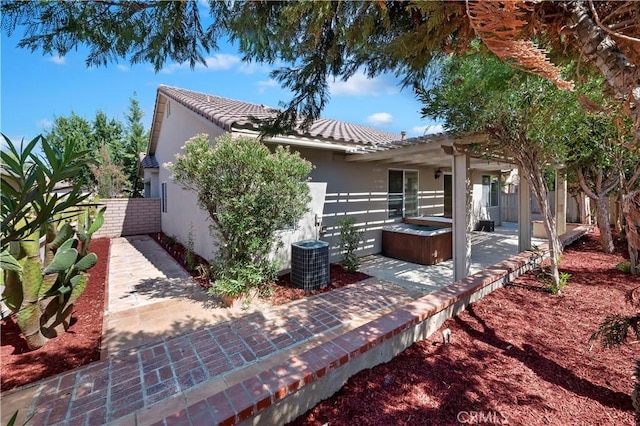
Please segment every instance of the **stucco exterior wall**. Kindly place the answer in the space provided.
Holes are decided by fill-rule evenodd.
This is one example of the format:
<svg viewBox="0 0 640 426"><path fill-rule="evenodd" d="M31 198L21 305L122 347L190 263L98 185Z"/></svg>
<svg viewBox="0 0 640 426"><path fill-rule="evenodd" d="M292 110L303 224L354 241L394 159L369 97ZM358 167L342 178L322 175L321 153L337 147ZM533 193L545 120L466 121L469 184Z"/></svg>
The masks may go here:
<svg viewBox="0 0 640 426"><path fill-rule="evenodd" d="M361 244L357 254L362 256L381 252L381 243L382 227L387 224L401 221L397 218L389 218L387 209L388 201L388 173L390 169L418 171L419 187L419 215L442 215L444 210L443 197L443 179L436 180L434 176L435 172L434 168L429 168L372 162L347 162L343 154L320 150L298 149L301 155L316 166L310 175L312 182L326 182L327 188L322 225L325 232L321 235L321 239L330 243L331 261L338 261L341 257L339 251L339 234L336 224L339 217L354 216L356 227L363 231Z"/></svg>
<svg viewBox="0 0 640 426"><path fill-rule="evenodd" d="M145 197L150 198L160 198L159 169L144 169L143 174L143 181L145 184ZM149 194L146 193L146 189L147 183L149 186Z"/></svg>
<svg viewBox="0 0 640 426"><path fill-rule="evenodd" d="M296 226L289 230L283 230L278 232L277 237L282 244L274 248L273 257L279 261L282 270L288 270L291 266L291 244L299 241L313 239L318 239L321 228L326 192L326 183L322 182L308 182L310 192L311 200L308 205L308 211L299 221Z"/></svg>
<svg viewBox="0 0 640 426"><path fill-rule="evenodd" d="M183 244L188 244L190 231L195 252L207 260L214 258L216 249L209 232L210 221L207 214L197 206L197 196L191 191L186 190L172 180L165 163L174 162L176 153L182 153L182 147L187 140L198 134L204 133L210 135L211 142L216 137L224 132L223 130L174 101L169 101L171 105L166 108L170 113L163 118L155 156L160 166L158 172L157 189L159 196L162 183L166 183L167 187L166 212L160 213L162 230L165 234L176 239Z"/></svg>
<svg viewBox="0 0 640 426"><path fill-rule="evenodd" d="M476 170L472 170L470 173L472 188L473 211L471 220L473 230L479 220L490 220L494 221L495 226L501 225L501 212L500 203L501 203L500 190L498 193L498 205L493 207L488 207L484 205L483 194L482 176L485 175L501 176L501 171L499 170L494 171Z"/></svg>

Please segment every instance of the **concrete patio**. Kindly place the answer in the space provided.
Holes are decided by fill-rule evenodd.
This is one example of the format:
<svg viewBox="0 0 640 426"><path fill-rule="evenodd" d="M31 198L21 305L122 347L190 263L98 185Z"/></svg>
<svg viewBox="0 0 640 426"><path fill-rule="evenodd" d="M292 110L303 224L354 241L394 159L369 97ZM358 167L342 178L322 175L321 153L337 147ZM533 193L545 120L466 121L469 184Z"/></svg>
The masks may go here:
<svg viewBox="0 0 640 426"><path fill-rule="evenodd" d="M367 274L403 287L421 296L425 295L453 283L453 260L449 260L430 266L419 265L387 257L378 254L362 258L360 270ZM472 231L471 236L471 255L470 274L474 274L490 266L500 262L518 253L518 232L517 223L509 222L503 222L501 226L496 226L494 232L488 232ZM532 243L535 247L544 244L545 240L533 238Z"/></svg>

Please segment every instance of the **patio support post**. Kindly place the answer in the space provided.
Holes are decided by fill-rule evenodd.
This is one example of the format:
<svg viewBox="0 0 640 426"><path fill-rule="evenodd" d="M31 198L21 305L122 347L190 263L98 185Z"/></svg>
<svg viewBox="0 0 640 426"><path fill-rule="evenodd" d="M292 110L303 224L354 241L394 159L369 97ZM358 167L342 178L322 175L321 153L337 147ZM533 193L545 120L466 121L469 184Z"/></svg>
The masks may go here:
<svg viewBox="0 0 640 426"><path fill-rule="evenodd" d="M471 248L470 240L468 234L472 209L471 200L471 191L469 174L470 162L469 156L465 153L454 150L453 157L453 252L454 274L454 282L468 276L470 268Z"/></svg>
<svg viewBox="0 0 640 426"><path fill-rule="evenodd" d="M557 235L563 235L566 231L566 216L567 194L567 182L566 173L561 170L555 170L555 214Z"/></svg>
<svg viewBox="0 0 640 426"><path fill-rule="evenodd" d="M519 170L518 203L518 247L519 252L530 250L532 245L531 242L532 232L530 194L530 185L527 179L523 175L521 170Z"/></svg>

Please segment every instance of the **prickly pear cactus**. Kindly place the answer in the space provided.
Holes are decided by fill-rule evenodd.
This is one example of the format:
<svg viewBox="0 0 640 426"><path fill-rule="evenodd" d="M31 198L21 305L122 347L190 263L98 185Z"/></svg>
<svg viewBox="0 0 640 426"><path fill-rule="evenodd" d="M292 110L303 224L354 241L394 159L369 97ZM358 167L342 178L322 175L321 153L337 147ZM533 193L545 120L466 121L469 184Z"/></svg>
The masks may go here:
<svg viewBox="0 0 640 426"><path fill-rule="evenodd" d="M2 295L8 307L17 313L17 322L23 333L30 349L42 347L47 341L68 329L74 304L86 287L88 281L86 272L97 263L97 255L88 251L92 235L99 229L104 220L104 207L96 212L93 219L87 210L78 220L76 231L68 221L57 229L50 224L45 229L45 261L43 266L40 260L39 250L40 246L40 232L35 232L22 240L18 245L10 248L11 253L21 267L4 271L5 290Z"/></svg>

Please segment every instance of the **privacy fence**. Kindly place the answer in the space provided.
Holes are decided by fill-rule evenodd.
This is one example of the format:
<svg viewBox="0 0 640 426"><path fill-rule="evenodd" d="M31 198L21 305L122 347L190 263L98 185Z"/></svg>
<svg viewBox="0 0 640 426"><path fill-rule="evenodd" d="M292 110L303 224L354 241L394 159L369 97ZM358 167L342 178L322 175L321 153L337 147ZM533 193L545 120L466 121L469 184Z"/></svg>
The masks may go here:
<svg viewBox="0 0 640 426"><path fill-rule="evenodd" d="M518 222L518 193L501 193L501 217L502 221L513 222ZM576 201L573 197L567 196L567 222L574 223L580 223L580 215L578 206ZM535 198L531 197L530 202L530 209L532 216L532 220L540 220L541 218L539 209ZM550 204L552 212L555 213L555 191L550 191L548 195L548 200Z"/></svg>
<svg viewBox="0 0 640 426"><path fill-rule="evenodd" d="M501 217L502 221L513 222L518 222L518 193L501 193ZM567 223L581 223L580 211L576 199L571 196L567 196ZM609 211L610 225L616 223L618 212L617 200L616 197L609 197ZM530 206L532 216L532 220L541 220L540 212L535 198L531 197ZM548 197L551 208L553 214L555 214L555 191L550 191ZM595 204L591 201L591 209L595 208Z"/></svg>

